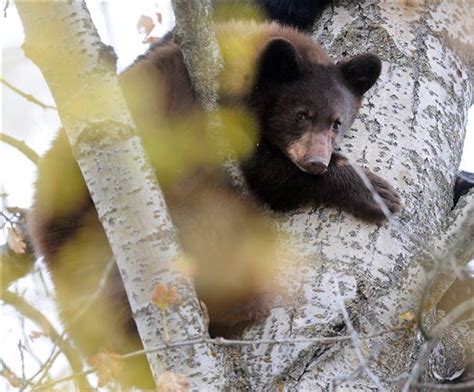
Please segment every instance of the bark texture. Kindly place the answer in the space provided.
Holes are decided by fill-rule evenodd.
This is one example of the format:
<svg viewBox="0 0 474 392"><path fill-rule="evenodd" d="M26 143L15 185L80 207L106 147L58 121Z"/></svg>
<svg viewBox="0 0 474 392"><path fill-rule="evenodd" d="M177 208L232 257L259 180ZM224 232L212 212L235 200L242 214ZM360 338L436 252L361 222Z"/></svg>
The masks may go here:
<svg viewBox="0 0 474 392"><path fill-rule="evenodd" d="M185 0L173 0L172 3L176 19L176 32L177 40L184 53L184 59L194 87L199 97L200 102L207 110L212 110L217 108L218 96L218 76L222 68L222 60L220 51L212 24L212 5L210 0L193 1Z"/></svg>
<svg viewBox="0 0 474 392"><path fill-rule="evenodd" d="M94 202L120 270L132 309L145 349L182 340L205 336L207 333L192 281L175 267L181 254L175 231L153 171L148 162L123 99L115 73L115 56L112 49L102 44L83 1L77 2L17 3L26 38L24 49L27 55L41 70L54 97L74 152ZM203 343L192 346L182 346L149 353L148 358L156 380L164 370L182 374L187 377L191 387L217 388L222 382L217 359L212 355L209 347ZM157 284L176 291L181 300L159 309L152 301L152 294Z"/></svg>
<svg viewBox="0 0 474 392"><path fill-rule="evenodd" d="M397 219L400 224L376 226L363 223L341 211L329 208L305 209L275 218L289 251L287 267L280 278L288 288L290 300L277 305L264 325L247 332L247 338L285 338L335 336L348 333L348 322L344 319L335 283L336 277L351 322L358 332L368 334L398 325L400 313L416 311L429 276L435 268L448 269L450 263L440 265L427 251L434 248L434 240L445 227L452 202L452 189L461 155L468 109L471 103L472 87L471 80L472 64L459 48L469 46L471 38L461 27L472 15L472 3L455 1L444 2L341 1L325 12L315 29L314 36L336 60L368 51L378 54L384 62L381 78L365 98L363 109L340 149L356 162L373 170L392 182L401 194L404 207ZM250 346L234 350L237 374L251 390L273 389L278 384L289 390L318 390L334 387L400 390L418 357L420 344L415 331L378 337L374 339L328 345L306 343ZM416 374L409 382L419 379Z"/></svg>

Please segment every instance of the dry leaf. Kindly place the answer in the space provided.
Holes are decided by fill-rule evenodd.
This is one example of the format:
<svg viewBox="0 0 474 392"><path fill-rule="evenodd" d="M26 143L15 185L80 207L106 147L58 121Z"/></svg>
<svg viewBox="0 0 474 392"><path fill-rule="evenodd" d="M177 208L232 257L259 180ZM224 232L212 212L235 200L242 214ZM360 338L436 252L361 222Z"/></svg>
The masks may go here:
<svg viewBox="0 0 474 392"><path fill-rule="evenodd" d="M23 384L22 380L17 377L14 373L7 369L3 369L0 374L9 382L12 387L16 388L20 388L24 385Z"/></svg>
<svg viewBox="0 0 474 392"><path fill-rule="evenodd" d="M37 339L41 337L48 337L48 336L45 332L39 331L32 331L29 335L29 337L31 341L35 341Z"/></svg>
<svg viewBox="0 0 474 392"><path fill-rule="evenodd" d="M154 288L152 296L152 302L156 305L163 309L167 309L171 305L178 304L181 300L179 295L174 287L170 287L158 284Z"/></svg>

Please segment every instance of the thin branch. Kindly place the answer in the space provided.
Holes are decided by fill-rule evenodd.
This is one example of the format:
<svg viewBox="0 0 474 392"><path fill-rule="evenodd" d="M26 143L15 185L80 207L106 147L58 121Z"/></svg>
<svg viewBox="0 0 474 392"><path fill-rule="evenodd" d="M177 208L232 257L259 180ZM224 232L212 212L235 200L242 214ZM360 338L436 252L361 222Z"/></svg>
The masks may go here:
<svg viewBox="0 0 474 392"><path fill-rule="evenodd" d="M2 292L2 300L13 307L23 315L31 320L41 328L52 341L56 344L66 357L74 373L79 373L82 369L82 362L80 357L76 351L62 335L58 333L54 327L44 315L20 296L8 290ZM86 378L84 377L78 379L78 384L81 390L86 390L90 389L90 385L88 383Z"/></svg>
<svg viewBox="0 0 474 392"><path fill-rule="evenodd" d="M226 339L221 337L215 338L200 338L176 342L157 346L149 350L141 350L124 355L123 358L126 359L130 358L150 352L160 351L176 347L200 344L211 344L221 346L253 346L263 344L267 345L284 344L316 343L319 344L332 344L352 340L352 336L335 336L333 337L307 338L271 339L239 340ZM362 335L359 339L364 340L372 339L391 333L406 331L407 327L396 327L390 330L386 330L370 335Z"/></svg>
<svg viewBox="0 0 474 392"><path fill-rule="evenodd" d="M191 1L187 0L173 0L172 5L176 20L176 34L179 40L179 44L184 57L184 61L193 85L197 93L200 102L208 111L212 111L216 109L218 104L218 76L223 66L222 56L220 50L212 23L210 12L212 13L212 5L210 0Z"/></svg>
<svg viewBox="0 0 474 392"><path fill-rule="evenodd" d="M8 366L1 358L0 360L0 364L3 368L4 369L0 370L0 375L4 377L13 387L17 388L20 386L18 385L14 385L12 384L20 383L24 385L27 384L31 386L33 385L27 380L24 380L13 372Z"/></svg>
<svg viewBox="0 0 474 392"><path fill-rule="evenodd" d="M336 343L344 341L352 340L352 336L337 336L333 337L309 338L279 339L267 339L245 340L234 340L222 338L200 338L169 343L158 346L148 350L140 350L122 355L122 359L126 360L149 353L161 351L178 347L189 346L201 344L211 344L219 346L252 346L262 344L266 344L270 345L277 344L290 344L307 343L330 344ZM80 375L86 375L94 373L97 369L89 369L54 381L45 385L40 386L41 389L46 389L58 384L72 380ZM373 339L391 333L403 332L408 329L405 327L394 327L394 328L369 335L360 335L361 340Z"/></svg>
<svg viewBox="0 0 474 392"><path fill-rule="evenodd" d="M334 279L335 285L335 291L340 307L345 324L348 331L351 339L358 359L360 364L366 373L369 377L374 383L377 387L379 391L385 391L378 376L373 373L368 366L367 361L364 357L362 350L358 333L355 330L353 326L343 300L342 295L340 291L338 278L335 275Z"/></svg>
<svg viewBox="0 0 474 392"><path fill-rule="evenodd" d="M61 353L61 351L60 350L56 351L57 352L52 351L50 356L43 366L40 368L39 372L43 373L42 374L37 382L35 382L35 386L40 386L43 381L48 375L49 371L54 363ZM36 377L37 373L32 378Z"/></svg>
<svg viewBox="0 0 474 392"><path fill-rule="evenodd" d="M24 142L17 139L2 132L1 139L1 141L13 147L19 151L35 164L37 164L39 160L39 155Z"/></svg>
<svg viewBox="0 0 474 392"><path fill-rule="evenodd" d="M32 389L34 391L38 390L42 391L46 391L51 389L54 386L65 382L77 380L79 377L84 378L88 375L96 372L96 369L87 369L59 379L51 381L50 383L42 385L40 385ZM94 390L93 388L89 387L90 388L86 390Z"/></svg>
<svg viewBox="0 0 474 392"><path fill-rule="evenodd" d="M0 78L0 82L2 83L16 93L24 98L28 101L39 106L44 109L49 109L57 111L57 108L54 106L43 103L43 102L36 98L32 95L24 92L3 79L4 78Z"/></svg>
<svg viewBox="0 0 474 392"><path fill-rule="evenodd" d="M21 340L19 340L17 344L20 354L21 367L22 379L23 380L27 379L26 378L25 371L24 352Z"/></svg>
<svg viewBox="0 0 474 392"><path fill-rule="evenodd" d="M39 374L43 372L43 374L47 372L47 369L49 369L48 365L55 355L56 357L56 353L60 353L60 350L56 351L57 347L57 346L54 345L48 357L44 363L42 363L37 371L31 376L26 380L29 384L33 383L33 381ZM39 381L36 384L40 383L43 376L42 374Z"/></svg>
<svg viewBox="0 0 474 392"><path fill-rule="evenodd" d="M8 0L6 0L5 5L3 9L4 17L5 19L7 16L7 10L9 6L10 1Z"/></svg>

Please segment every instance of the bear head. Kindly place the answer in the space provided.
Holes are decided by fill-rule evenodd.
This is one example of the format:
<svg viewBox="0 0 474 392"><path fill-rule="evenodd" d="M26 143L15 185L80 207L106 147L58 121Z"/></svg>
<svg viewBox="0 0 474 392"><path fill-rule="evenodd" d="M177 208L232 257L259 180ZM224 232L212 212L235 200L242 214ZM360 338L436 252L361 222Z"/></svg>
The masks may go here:
<svg viewBox="0 0 474 392"><path fill-rule="evenodd" d="M322 174L327 170L332 154L346 131L352 124L360 106L363 94L375 83L381 73L381 60L373 54L363 54L335 64L321 64L304 60L293 43L284 38L274 38L267 43L259 57L255 82L250 99L250 107L253 108L261 127L261 138L282 152L302 171L315 175Z"/></svg>

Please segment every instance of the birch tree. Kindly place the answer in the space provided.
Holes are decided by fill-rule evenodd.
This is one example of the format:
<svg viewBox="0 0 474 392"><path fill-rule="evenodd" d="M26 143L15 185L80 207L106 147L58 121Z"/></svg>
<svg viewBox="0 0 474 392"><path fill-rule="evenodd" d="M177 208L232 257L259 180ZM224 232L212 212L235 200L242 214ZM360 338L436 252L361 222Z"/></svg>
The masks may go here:
<svg viewBox="0 0 474 392"><path fill-rule="evenodd" d="M368 225L334 208L302 209L273 217L281 233L283 267L279 276L289 295L279 300L265 322L247 330L240 341L202 339L206 336L192 285L168 267L179 253L171 222L164 212L164 203L148 168L143 177L145 162L110 67L110 53L100 43L82 4L18 4L28 40L27 53L41 68L49 84L121 270L145 347L172 347L165 351L148 356L156 376L162 371L160 364L191 379L191 389L221 389L223 385L236 390L322 390L327 389L398 390L438 382L437 376L461 374L465 358L462 345L449 343L457 332L455 319L472 305L472 300L457 307L444 319L432 309L454 278L463 278L465 262L473 258L473 215L474 197L472 193L451 213L453 183L461 156L467 112L472 99L473 54L472 8L468 1L431 2L370 0L358 2L345 0L328 9L316 25L313 35L336 60L370 50L380 56L384 64L381 79L365 98L365 105L341 149L360 165L366 165L394 184L403 197L403 213L381 226ZM184 301L167 309L166 319L151 305L149 294L157 282L156 273L148 282L149 270L154 263L150 248L161 249L164 244L168 246L161 258L169 261L156 268L164 285L177 287ZM91 86L106 86L106 102L88 108L83 118L74 112L78 100L96 102ZM43 59L40 43L48 42L61 55ZM63 30L47 31L42 27L50 20L65 21ZM400 321L418 313L415 328L400 328ZM203 341L219 346L217 360ZM78 32L88 40L76 46ZM163 325L167 325L170 341L164 339ZM80 78L73 72L57 73L68 68L80 72ZM118 171L121 185L113 181ZM192 81L198 77L190 67ZM187 339L187 345L172 344ZM150 221L150 215L162 221ZM129 223L117 228L119 222Z"/></svg>

